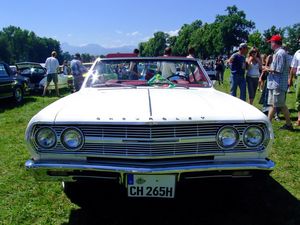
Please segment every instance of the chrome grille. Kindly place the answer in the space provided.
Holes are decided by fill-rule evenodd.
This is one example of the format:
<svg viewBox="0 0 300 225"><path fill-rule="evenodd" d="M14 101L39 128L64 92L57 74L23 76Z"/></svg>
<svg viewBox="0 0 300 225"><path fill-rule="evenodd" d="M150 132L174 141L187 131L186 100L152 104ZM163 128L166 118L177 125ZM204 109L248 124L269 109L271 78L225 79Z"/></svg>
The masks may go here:
<svg viewBox="0 0 300 225"><path fill-rule="evenodd" d="M56 132L58 136L58 140L63 130L67 127L77 127L82 131L86 139L86 141L81 150L76 151L76 154L82 154L107 157L135 157L139 158L148 157L162 157L185 156L194 156L204 154L221 154L227 151L256 151L263 150L268 143L266 140L259 148L253 149L249 148L243 143L242 138L234 149L228 150L224 150L219 147L216 142L216 136L219 129L225 125L229 125L234 126L242 137L244 130L251 124L203 124L163 125L114 125L59 125L51 126ZM75 152L64 149L59 140L56 147L50 150L41 149L36 145L37 151L48 153L56 151L63 152L67 154L73 154ZM108 142L103 141L93 142L87 141L91 137L95 137L101 140L111 140ZM186 142L181 143L177 140L185 139L196 138L196 141ZM267 134L267 130L264 124L255 124L260 126ZM38 124L34 129L41 128ZM204 139L209 136L209 140Z"/></svg>

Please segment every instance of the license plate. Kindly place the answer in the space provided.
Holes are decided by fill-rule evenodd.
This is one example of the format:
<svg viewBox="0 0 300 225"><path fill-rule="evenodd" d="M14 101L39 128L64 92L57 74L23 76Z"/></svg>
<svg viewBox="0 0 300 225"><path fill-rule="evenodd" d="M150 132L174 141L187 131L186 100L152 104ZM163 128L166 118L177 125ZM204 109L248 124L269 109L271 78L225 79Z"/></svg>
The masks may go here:
<svg viewBox="0 0 300 225"><path fill-rule="evenodd" d="M139 197L162 198L174 198L175 192L175 186L176 176L174 175L144 175L132 174L128 174L127 176L128 196L131 197Z"/></svg>

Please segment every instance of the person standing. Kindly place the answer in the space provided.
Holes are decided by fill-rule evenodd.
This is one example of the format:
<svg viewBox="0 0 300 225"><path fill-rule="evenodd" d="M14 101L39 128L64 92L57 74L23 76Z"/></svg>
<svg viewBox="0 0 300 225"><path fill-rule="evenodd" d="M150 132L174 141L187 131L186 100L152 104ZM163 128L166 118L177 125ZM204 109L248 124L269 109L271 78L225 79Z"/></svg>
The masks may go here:
<svg viewBox="0 0 300 225"><path fill-rule="evenodd" d="M293 130L293 126L291 122L289 111L286 105L286 93L288 88L289 68L287 54L282 47L282 39L280 35L273 35L269 41L267 41L271 43L271 47L274 52L273 56L273 60L270 66L263 68L263 71L269 72L267 84L268 92L268 104L271 105L268 116L271 122L273 118L276 110L276 107L280 108L285 117L286 123L284 126L280 127L280 129L285 130Z"/></svg>
<svg viewBox="0 0 300 225"><path fill-rule="evenodd" d="M195 49L193 47L189 47L188 50L188 54L187 58L195 58Z"/></svg>
<svg viewBox="0 0 300 225"><path fill-rule="evenodd" d="M224 70L225 66L224 65L224 61L223 61L221 56L219 56L216 61L216 76L219 82L220 85L222 83L223 85Z"/></svg>
<svg viewBox="0 0 300 225"><path fill-rule="evenodd" d="M138 80L140 76L138 70L138 63L136 62L132 62L134 61L130 62L129 71L130 71L130 75L129 79L132 80ZM137 57L141 56L140 55L140 53L139 49L134 49L133 54Z"/></svg>
<svg viewBox="0 0 300 225"><path fill-rule="evenodd" d="M81 57L79 53L77 53L76 52L75 57L71 62L70 64L71 66L71 73L73 77L74 88L74 92L75 92L79 91L82 85L84 78L82 75L83 73L87 71L84 66L83 66L81 61Z"/></svg>
<svg viewBox="0 0 300 225"><path fill-rule="evenodd" d="M70 73L70 68L69 68L67 60L64 60L62 68L62 71L64 75L69 75Z"/></svg>
<svg viewBox="0 0 300 225"><path fill-rule="evenodd" d="M164 78L167 78L175 74L176 74L177 71L176 70L175 63L166 61L165 62L163 61L164 62L159 62L157 65L157 70L161 73ZM172 56L172 49L170 47L166 47L168 48L165 48L163 57L165 57L167 58Z"/></svg>
<svg viewBox="0 0 300 225"><path fill-rule="evenodd" d="M249 53L246 61L247 65L246 83L247 83L249 98L249 104L253 105L253 103L256 93L258 85L258 83L260 75L260 71L262 68L262 66L258 51L257 49L251 49Z"/></svg>
<svg viewBox="0 0 300 225"><path fill-rule="evenodd" d="M263 90L265 82L267 76L262 71L259 78L259 91L262 92L263 92ZM262 67L266 66L267 58L268 56L266 54L262 54L261 57L261 61Z"/></svg>
<svg viewBox="0 0 300 225"><path fill-rule="evenodd" d="M47 71L47 81L44 87L43 94L42 96L45 96L49 85L53 79L54 85L55 83L55 88L57 96L59 97L58 80L57 72L59 67L59 63L57 59L56 60L57 55L56 51L54 51L51 53L51 57L46 58L45 67Z"/></svg>
<svg viewBox="0 0 300 225"><path fill-rule="evenodd" d="M259 78L259 82L264 84L261 96L259 103L263 105L262 112L267 115L268 115L270 106L268 103L268 95L267 82L268 72L264 71L263 70ZM264 63L263 64L262 68L269 67L271 65L272 61L272 55L268 55Z"/></svg>
<svg viewBox="0 0 300 225"><path fill-rule="evenodd" d="M289 80L289 86L292 86L293 84L293 78L295 74L297 78L296 85L296 109L298 112L298 118L296 124L296 126L300 126L300 48L294 55L291 65L290 75ZM300 46L300 35L298 42Z"/></svg>
<svg viewBox="0 0 300 225"><path fill-rule="evenodd" d="M239 46L239 51L231 56L229 60L230 67L231 71L230 82L230 93L231 95L236 97L237 87L239 87L240 91L240 99L244 101L246 101L246 90L245 69L246 69L245 56L248 51L248 47L246 43L241 43Z"/></svg>

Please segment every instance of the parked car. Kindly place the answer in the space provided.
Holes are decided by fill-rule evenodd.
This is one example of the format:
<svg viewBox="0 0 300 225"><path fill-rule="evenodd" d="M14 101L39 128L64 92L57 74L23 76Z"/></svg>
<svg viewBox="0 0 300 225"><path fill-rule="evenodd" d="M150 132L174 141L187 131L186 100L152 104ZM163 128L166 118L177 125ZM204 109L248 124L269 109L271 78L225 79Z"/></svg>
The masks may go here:
<svg viewBox="0 0 300 225"><path fill-rule="evenodd" d="M0 62L0 99L8 98L12 98L18 104L22 102L25 94L27 94L29 90L28 86L30 85L29 79L21 76L17 75L11 70L9 65L3 62Z"/></svg>
<svg viewBox="0 0 300 225"><path fill-rule="evenodd" d="M26 77L28 77L30 80L31 85L30 88L31 90L36 91L42 90L43 87L40 85L40 81L46 76L46 69L39 64L40 63L26 62L16 63L16 67L19 75Z"/></svg>
<svg viewBox="0 0 300 225"><path fill-rule="evenodd" d="M216 77L215 62L212 60L206 60L202 61L204 69L205 69L209 77L212 81L217 80L218 80L217 75Z"/></svg>
<svg viewBox="0 0 300 225"><path fill-rule="evenodd" d="M70 88L70 85L68 79L69 81L69 75L65 75L61 73L59 74L58 75L58 87L59 89L66 88ZM39 84L40 86L40 87L44 88L45 85L47 81L47 76L45 77L41 80ZM48 87L48 90L55 90L55 86L53 81L51 81Z"/></svg>
<svg viewBox="0 0 300 225"><path fill-rule="evenodd" d="M103 201L125 193L129 197L175 198L177 184L188 180L191 181L204 178L247 178L271 173L275 164L267 157L274 138L271 123L263 113L246 102L214 89L210 80L200 61L196 59L163 57L159 58L141 58L121 58L97 59L89 72L80 91L63 98L48 106L32 118L27 127L26 136L29 150L32 156L24 165L38 180L55 181L63 181L64 191L74 203L83 206L93 199L103 198L96 203L105 206ZM128 67L132 61L140 67L148 68L152 65L171 66L183 69L175 74L155 74L148 82L143 76L138 80L118 80L119 74L115 69L120 65ZM190 82L191 75L195 77L194 82Z"/></svg>

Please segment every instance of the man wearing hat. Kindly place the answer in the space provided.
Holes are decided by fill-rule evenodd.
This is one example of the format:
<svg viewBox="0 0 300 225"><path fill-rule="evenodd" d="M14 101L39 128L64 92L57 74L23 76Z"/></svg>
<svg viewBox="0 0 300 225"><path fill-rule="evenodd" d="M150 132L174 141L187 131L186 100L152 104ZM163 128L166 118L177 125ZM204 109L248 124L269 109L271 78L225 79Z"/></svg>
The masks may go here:
<svg viewBox="0 0 300 225"><path fill-rule="evenodd" d="M271 105L268 116L271 122L276 111L275 109L276 107L280 108L285 118L286 124L279 129L286 130L294 130L291 122L290 117L289 111L286 105L286 94L288 87L289 67L288 56L286 52L282 47L282 39L280 35L274 35L267 41L271 43L271 47L274 52L273 56L273 60L270 67L264 67L263 70L269 73L268 78L267 84L268 92L268 104Z"/></svg>
<svg viewBox="0 0 300 225"><path fill-rule="evenodd" d="M57 59L56 60L57 55L56 51L54 51L51 53L51 57L46 58L45 67L47 71L47 81L45 86L44 87L43 96L45 96L49 85L53 79L53 83L54 81L57 96L59 96L58 84L58 80L57 73L59 67L59 63Z"/></svg>
<svg viewBox="0 0 300 225"><path fill-rule="evenodd" d="M231 56L229 60L230 67L231 71L230 82L230 93L232 96L236 96L237 88L238 86L240 90L240 99L246 101L246 87L245 72L246 66L245 55L246 55L248 51L248 47L246 43L241 43L239 46L239 51Z"/></svg>

